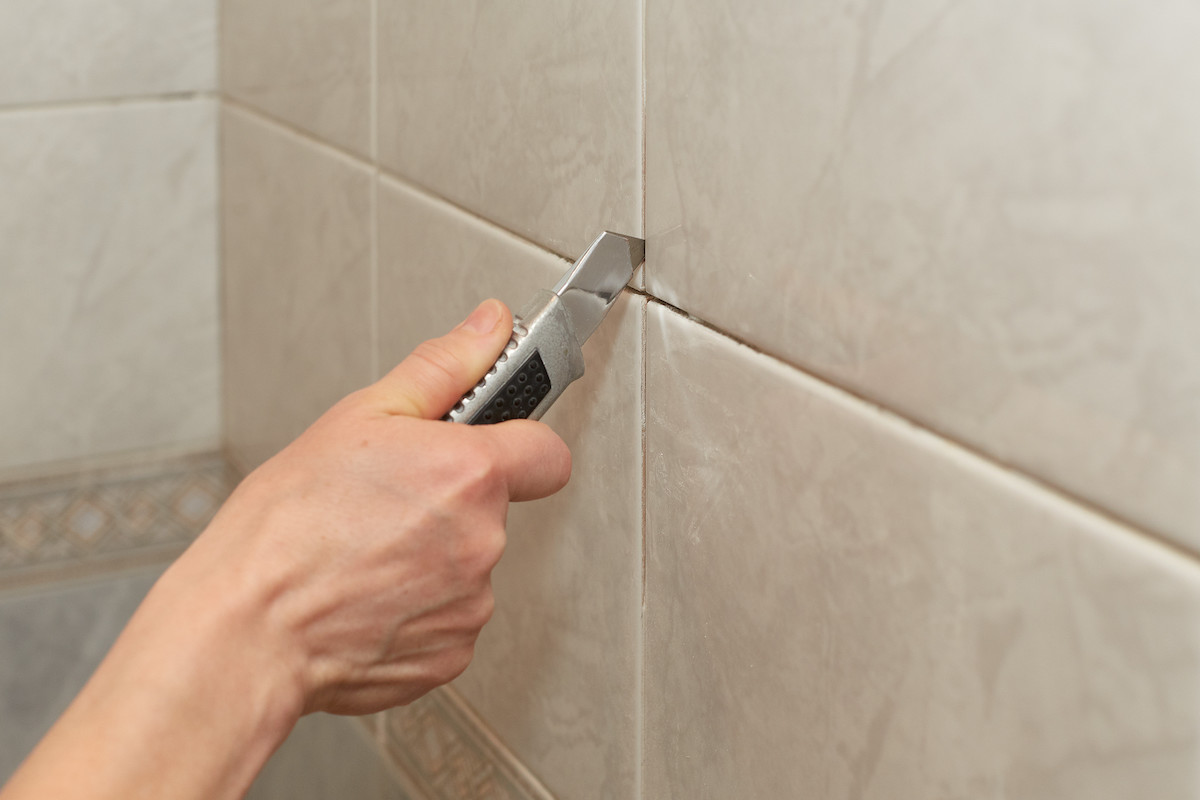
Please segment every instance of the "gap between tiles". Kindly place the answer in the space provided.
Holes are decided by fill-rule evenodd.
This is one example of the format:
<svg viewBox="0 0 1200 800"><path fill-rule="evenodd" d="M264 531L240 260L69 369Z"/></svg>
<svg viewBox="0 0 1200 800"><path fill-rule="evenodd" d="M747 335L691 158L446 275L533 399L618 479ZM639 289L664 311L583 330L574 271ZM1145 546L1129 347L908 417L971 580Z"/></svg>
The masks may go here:
<svg viewBox="0 0 1200 800"><path fill-rule="evenodd" d="M361 155L317 136L293 124L259 108L222 93L219 97L224 108L254 119L261 124L298 139L331 157L351 166L368 171L373 171L376 167Z"/></svg>
<svg viewBox="0 0 1200 800"><path fill-rule="evenodd" d="M368 222L369 236L369 304L368 314L370 334L369 341L369 367L372 382L382 378L381 371L380 346L381 342L379 321L381 300L379 289L380 260L379 255L379 194L380 174L377 166L372 173L369 203L369 212L370 218Z"/></svg>
<svg viewBox="0 0 1200 800"><path fill-rule="evenodd" d="M369 9L371 33L369 43L370 85L368 94L369 102L368 110L369 124L368 138L369 142L369 155L373 164L378 168L378 124L379 66L378 61L379 47L378 0L371 0Z"/></svg>
<svg viewBox="0 0 1200 800"><path fill-rule="evenodd" d="M207 99L218 100L220 95L214 91L187 91L154 94L75 99L70 100L7 104L0 104L0 115L29 112L83 110L180 102Z"/></svg>
<svg viewBox="0 0 1200 800"><path fill-rule="evenodd" d="M969 443L906 416L862 394L810 371L752 343L746 341L681 308L643 291L630 287L627 291L644 296L650 302L711 332L800 375L820 388L835 400L848 403L887 424L895 426L927 441L932 447L941 448L945 454L962 462L965 468L983 469L991 473L993 478L1044 500L1055 502L1068 512L1082 515L1111 528L1166 557L1184 563L1192 570L1200 570L1200 555L1161 533L1144 527L1089 500L978 449Z"/></svg>
<svg viewBox="0 0 1200 800"><path fill-rule="evenodd" d="M634 780L635 800L642 800L644 793L644 770L646 701L645 694L645 670L648 552L648 443L649 396L648 391L648 326L649 298L642 297L640 338L641 342L640 408L641 438L640 444L641 490L640 507L641 529L641 593L637 621L638 628L635 642L634 667L635 671L634 684L636 698Z"/></svg>

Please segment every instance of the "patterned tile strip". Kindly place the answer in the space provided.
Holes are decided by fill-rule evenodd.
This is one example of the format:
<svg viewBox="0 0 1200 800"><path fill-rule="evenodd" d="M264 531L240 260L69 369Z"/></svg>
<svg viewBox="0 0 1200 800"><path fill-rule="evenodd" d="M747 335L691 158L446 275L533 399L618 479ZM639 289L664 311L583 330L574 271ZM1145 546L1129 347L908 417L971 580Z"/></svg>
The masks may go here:
<svg viewBox="0 0 1200 800"><path fill-rule="evenodd" d="M182 550L208 523L238 480L220 455L206 455L91 473L0 485L0 586L6 587L170 558Z"/></svg>
<svg viewBox="0 0 1200 800"><path fill-rule="evenodd" d="M407 706L391 710L384 715L384 742L389 755L407 779L414 794L425 800L553 800L552 796L494 735L456 692L444 687Z"/></svg>

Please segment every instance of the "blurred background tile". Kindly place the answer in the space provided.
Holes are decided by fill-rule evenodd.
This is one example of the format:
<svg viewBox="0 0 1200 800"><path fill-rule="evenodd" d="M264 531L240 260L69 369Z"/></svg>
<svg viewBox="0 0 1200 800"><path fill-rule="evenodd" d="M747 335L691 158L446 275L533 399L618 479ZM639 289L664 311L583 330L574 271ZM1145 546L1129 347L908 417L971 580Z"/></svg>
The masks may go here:
<svg viewBox="0 0 1200 800"><path fill-rule="evenodd" d="M158 569L115 577L92 583L62 585L29 592L0 592L0 713L0 785L4 784L87 681L157 577Z"/></svg>
<svg viewBox="0 0 1200 800"><path fill-rule="evenodd" d="M354 719L315 713L302 718L286 741L269 761L247 794L246 800L330 800L334 798L351 798L355 800L428 800L407 794L387 765L363 725Z"/></svg>
<svg viewBox="0 0 1200 800"><path fill-rule="evenodd" d="M215 105L211 100L197 100L4 113L0 119L0 291L0 470L133 450L171 446L213 449L218 437L219 356L218 351L216 147Z"/></svg>
<svg viewBox="0 0 1200 800"><path fill-rule="evenodd" d="M0 7L0 106L96 99L183 92L215 90L217 45L216 7L213 0L175 0L167 4L156 0L90 0L84 4L74 0L6 0Z"/></svg>
<svg viewBox="0 0 1200 800"><path fill-rule="evenodd" d="M221 89L230 97L253 106L339 146L368 156L370 145L371 43L371 2L367 0L221 0Z"/></svg>
<svg viewBox="0 0 1200 800"><path fill-rule="evenodd" d="M228 107L222 117L223 266L224 290L225 442L240 469L251 469L283 447L340 398L371 380L370 171L340 154L300 138L274 124Z"/></svg>
<svg viewBox="0 0 1200 800"><path fill-rule="evenodd" d="M641 9L636 0L542 0L519 7L488 3L432 4L379 0L379 157L384 167L555 252L577 258L602 229L640 236L642 212L642 149L640 51Z"/></svg>

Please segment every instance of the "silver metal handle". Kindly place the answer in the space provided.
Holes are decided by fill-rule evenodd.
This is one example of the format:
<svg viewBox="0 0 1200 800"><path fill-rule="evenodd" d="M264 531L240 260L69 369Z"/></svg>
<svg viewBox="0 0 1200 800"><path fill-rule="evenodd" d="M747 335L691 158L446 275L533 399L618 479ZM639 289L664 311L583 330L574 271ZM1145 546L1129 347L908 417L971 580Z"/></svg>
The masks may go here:
<svg viewBox="0 0 1200 800"><path fill-rule="evenodd" d="M542 291L514 319L513 335L496 362L482 379L444 418L449 421L470 424L493 424L513 419L539 419L570 384L585 373L581 347L575 335L568 310L555 292Z"/></svg>

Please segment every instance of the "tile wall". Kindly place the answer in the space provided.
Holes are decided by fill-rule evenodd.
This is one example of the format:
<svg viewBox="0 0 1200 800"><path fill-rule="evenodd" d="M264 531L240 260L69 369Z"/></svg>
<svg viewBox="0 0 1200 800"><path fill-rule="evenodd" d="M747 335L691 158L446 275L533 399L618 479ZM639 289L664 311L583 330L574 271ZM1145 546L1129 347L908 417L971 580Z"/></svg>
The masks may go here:
<svg viewBox="0 0 1200 800"><path fill-rule="evenodd" d="M1200 491L1200 358L1196 354L1200 243L1191 221L1200 202L1197 13L1189 4L1048 0L938 2L573 0L505 8L376 0L230 0L222 5L222 152L226 442L244 468L266 459L341 394L385 371L422 339L441 333L489 294L516 305L557 276L602 227L648 238L644 291L632 289L587 348L588 374L546 418L575 452L573 484L558 498L513 509L508 552L495 577L499 608L456 692L552 795L562 798L839 797L1187 798L1200 796ZM444 797L510 797L487 781ZM401 710L376 723L382 740L406 718Z"/></svg>
<svg viewBox="0 0 1200 800"><path fill-rule="evenodd" d="M211 0L184 0L166 5L149 0L104 0L83 5L64 1L13 0L0 10L0 309L0 479L40 472L68 472L79 462L137 451L215 449L219 436L219 368L217 294L216 10Z"/></svg>

